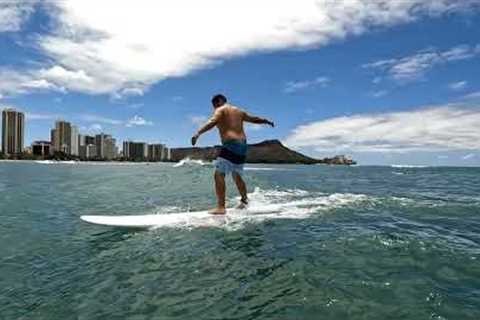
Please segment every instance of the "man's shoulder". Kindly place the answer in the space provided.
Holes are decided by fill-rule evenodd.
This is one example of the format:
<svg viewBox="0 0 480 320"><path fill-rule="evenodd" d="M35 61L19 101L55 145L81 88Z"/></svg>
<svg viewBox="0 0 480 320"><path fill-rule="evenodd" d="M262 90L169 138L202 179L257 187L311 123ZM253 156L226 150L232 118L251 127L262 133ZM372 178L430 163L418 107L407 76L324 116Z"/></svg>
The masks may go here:
<svg viewBox="0 0 480 320"><path fill-rule="evenodd" d="M244 112L242 108L231 104L227 104L223 106L220 108L225 108L225 110L232 110L242 112Z"/></svg>

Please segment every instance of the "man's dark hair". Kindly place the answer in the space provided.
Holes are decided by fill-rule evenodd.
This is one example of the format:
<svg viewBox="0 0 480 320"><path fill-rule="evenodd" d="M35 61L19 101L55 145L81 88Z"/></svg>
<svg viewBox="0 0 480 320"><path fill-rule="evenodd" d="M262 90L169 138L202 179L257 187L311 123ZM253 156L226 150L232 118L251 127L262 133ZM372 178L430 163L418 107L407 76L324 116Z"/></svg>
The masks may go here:
<svg viewBox="0 0 480 320"><path fill-rule="evenodd" d="M214 106L221 105L227 102L227 98L223 95L222 94L218 94L214 96L211 101Z"/></svg>

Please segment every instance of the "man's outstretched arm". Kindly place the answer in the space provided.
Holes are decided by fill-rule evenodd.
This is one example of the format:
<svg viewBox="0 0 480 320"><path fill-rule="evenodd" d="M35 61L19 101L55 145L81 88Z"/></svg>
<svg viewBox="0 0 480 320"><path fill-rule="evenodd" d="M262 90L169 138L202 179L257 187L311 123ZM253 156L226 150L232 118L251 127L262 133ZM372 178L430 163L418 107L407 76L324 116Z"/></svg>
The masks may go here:
<svg viewBox="0 0 480 320"><path fill-rule="evenodd" d="M212 116L207 122L207 123L200 128L194 136L192 136L191 141L192 145L194 146L196 143L200 135L210 130L216 126L218 122L220 115L220 111L216 110Z"/></svg>
<svg viewBox="0 0 480 320"><path fill-rule="evenodd" d="M244 121L257 124L267 124L273 127L274 127L274 122L271 121L267 119L251 115L247 114L249 113L244 113Z"/></svg>

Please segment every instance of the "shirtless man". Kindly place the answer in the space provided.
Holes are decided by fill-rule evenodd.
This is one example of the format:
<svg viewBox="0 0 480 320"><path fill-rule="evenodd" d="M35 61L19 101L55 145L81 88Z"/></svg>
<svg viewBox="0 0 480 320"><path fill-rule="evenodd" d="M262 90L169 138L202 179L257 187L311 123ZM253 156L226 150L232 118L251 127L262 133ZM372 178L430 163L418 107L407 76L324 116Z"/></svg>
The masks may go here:
<svg viewBox="0 0 480 320"><path fill-rule="evenodd" d="M248 204L247 189L245 183L242 178L243 170L243 166L245 162L247 149L247 141L243 126L243 122L249 122L257 124L267 124L274 127L274 123L266 119L250 115L244 111L232 105L228 104L225 96L218 94L212 98L214 112L212 116L205 125L201 127L191 139L192 146L195 145L200 135L217 126L222 143L222 147L215 162L215 172L214 176L217 199L217 207L209 211L212 214L225 214L225 175L231 174L241 196L241 203L239 207L244 207Z"/></svg>

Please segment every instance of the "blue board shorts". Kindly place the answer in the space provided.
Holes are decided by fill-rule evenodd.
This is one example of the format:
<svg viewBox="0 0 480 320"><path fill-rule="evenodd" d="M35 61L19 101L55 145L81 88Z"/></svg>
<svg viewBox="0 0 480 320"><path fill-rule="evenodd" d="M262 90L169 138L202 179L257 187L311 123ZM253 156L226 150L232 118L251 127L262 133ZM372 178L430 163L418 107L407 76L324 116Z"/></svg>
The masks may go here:
<svg viewBox="0 0 480 320"><path fill-rule="evenodd" d="M247 149L247 145L246 141L238 140L227 140L222 143L222 146L220 152L214 164L216 171L222 173L220 174L226 175L235 173L241 176L243 173L243 169L246 158Z"/></svg>

